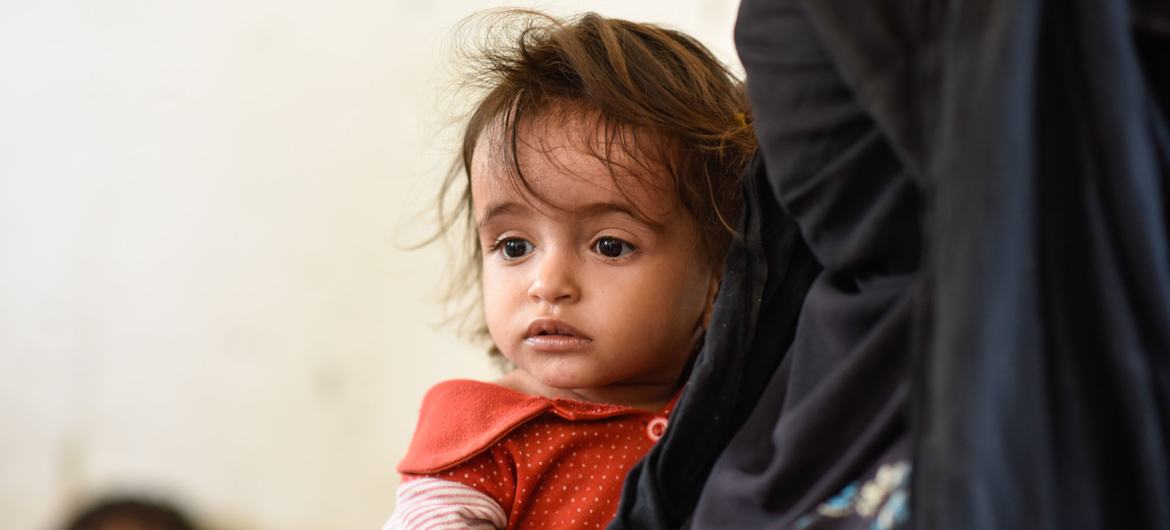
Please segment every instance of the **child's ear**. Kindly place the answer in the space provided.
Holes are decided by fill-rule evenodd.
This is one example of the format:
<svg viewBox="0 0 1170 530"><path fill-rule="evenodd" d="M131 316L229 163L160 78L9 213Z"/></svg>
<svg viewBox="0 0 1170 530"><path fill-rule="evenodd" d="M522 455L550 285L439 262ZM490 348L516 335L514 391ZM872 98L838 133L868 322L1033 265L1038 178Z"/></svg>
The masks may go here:
<svg viewBox="0 0 1170 530"><path fill-rule="evenodd" d="M719 288L722 275L721 267L713 270L709 282L706 302L701 320L703 329L708 329L713 313L713 307Z"/></svg>

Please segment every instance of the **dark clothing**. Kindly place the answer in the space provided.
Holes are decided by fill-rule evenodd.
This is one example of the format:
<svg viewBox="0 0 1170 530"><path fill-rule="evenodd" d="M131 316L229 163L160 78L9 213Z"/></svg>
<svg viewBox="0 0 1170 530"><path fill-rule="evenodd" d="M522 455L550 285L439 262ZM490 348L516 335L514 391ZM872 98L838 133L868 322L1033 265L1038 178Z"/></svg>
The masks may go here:
<svg viewBox="0 0 1170 530"><path fill-rule="evenodd" d="M1166 87L1149 81L1166 77L1170 24L1165 0L1132 7L1116 0L996 1L958 5L944 17L947 30L939 40L934 119L928 119L929 184L934 190L931 262L932 333L916 373L915 523L918 528L1091 529L1170 529L1170 211L1170 132L1167 128ZM1160 60L1142 64L1143 55Z"/></svg>
<svg viewBox="0 0 1170 530"><path fill-rule="evenodd" d="M733 246L703 352L666 436L630 474L614 528L864 528L903 525L935 529L1170 529L1170 137L1166 109L1170 99L1170 2L1093 0L870 1L747 0L742 4L735 37L748 79L762 157L745 178L744 239ZM912 470L910 521L898 503L906 470ZM879 502L854 491L861 484L880 490Z"/></svg>

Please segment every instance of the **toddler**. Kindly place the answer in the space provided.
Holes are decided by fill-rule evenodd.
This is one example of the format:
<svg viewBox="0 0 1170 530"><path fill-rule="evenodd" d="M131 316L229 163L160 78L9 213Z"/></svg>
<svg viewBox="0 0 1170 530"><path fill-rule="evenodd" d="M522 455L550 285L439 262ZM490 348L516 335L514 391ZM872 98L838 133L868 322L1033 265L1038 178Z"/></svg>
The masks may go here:
<svg viewBox="0 0 1170 530"><path fill-rule="evenodd" d="M520 26L510 43L483 51L476 77L488 90L471 115L463 139L461 172L452 174L443 190L466 186L460 203L475 241L473 255L488 336L511 369L494 383L459 380L441 383L427 392L410 449L398 467L403 479L387 530L414 528L601 528L613 517L625 473L660 437L701 341L718 286L722 261L740 205L738 178L755 148L743 86L700 43L676 31L588 14L566 22L532 12L512 12L504 20Z"/></svg>

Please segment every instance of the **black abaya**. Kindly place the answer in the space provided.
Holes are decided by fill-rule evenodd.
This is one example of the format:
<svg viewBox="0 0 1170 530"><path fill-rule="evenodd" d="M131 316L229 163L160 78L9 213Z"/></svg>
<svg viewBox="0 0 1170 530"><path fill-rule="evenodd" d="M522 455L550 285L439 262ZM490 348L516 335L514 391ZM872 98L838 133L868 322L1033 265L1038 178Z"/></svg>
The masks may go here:
<svg viewBox="0 0 1170 530"><path fill-rule="evenodd" d="M1037 0L924 1L747 0L741 7L736 40L747 74L762 158L745 180L744 239L731 250L712 328L667 436L630 475L614 528L868 528L881 524L950 529L1170 529L1170 242L1170 139L1165 110L1170 90L1170 4L1161 1ZM888 483L913 461L911 518L878 519L869 508L840 518L841 507L860 507L854 486ZM887 515L901 489L881 490Z"/></svg>

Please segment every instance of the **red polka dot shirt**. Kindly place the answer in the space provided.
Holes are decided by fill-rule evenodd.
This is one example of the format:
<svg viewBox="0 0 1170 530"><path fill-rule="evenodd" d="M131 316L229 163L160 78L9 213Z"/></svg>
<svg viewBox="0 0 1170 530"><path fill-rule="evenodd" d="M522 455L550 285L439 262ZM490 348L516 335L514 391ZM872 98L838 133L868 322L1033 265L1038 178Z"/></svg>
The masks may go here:
<svg viewBox="0 0 1170 530"><path fill-rule="evenodd" d="M577 529L605 527L615 514L625 474L664 433L672 403L657 414L623 406L530 396L493 384L457 379L434 386L424 399L419 422L408 453L397 468L404 478L397 494L396 510L384 530L470 528Z"/></svg>

